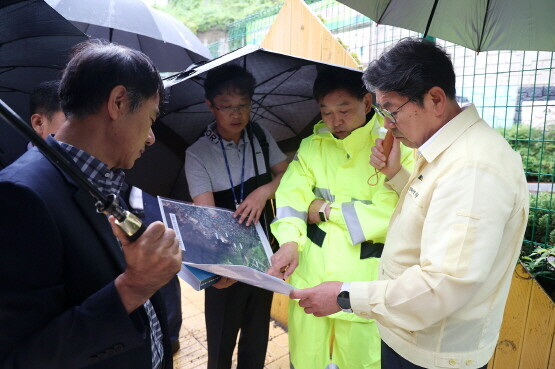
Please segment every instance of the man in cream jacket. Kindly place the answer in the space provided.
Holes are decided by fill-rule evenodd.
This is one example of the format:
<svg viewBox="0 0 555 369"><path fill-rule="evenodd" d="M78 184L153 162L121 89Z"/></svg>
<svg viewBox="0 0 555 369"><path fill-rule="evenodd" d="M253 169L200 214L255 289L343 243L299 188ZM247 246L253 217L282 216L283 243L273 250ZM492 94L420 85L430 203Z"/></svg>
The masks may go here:
<svg viewBox="0 0 555 369"><path fill-rule="evenodd" d="M374 109L385 118L385 127L393 133L395 140L389 159L383 153L382 141L378 140L371 157L371 164L388 177L387 184L401 195L390 222L379 270L380 281L327 282L312 288L292 292L291 298L298 299L306 313L323 316L350 308L359 316L376 320L382 339L382 369L413 368L486 368L496 346L512 275L520 251L528 216L528 191L520 156L512 150L505 139L480 118L474 105L460 108L455 99L455 75L451 61L443 49L425 40L404 39L368 66L363 78L368 88L376 93L378 105ZM399 159L399 142L418 149L414 171L410 175L401 165Z"/></svg>

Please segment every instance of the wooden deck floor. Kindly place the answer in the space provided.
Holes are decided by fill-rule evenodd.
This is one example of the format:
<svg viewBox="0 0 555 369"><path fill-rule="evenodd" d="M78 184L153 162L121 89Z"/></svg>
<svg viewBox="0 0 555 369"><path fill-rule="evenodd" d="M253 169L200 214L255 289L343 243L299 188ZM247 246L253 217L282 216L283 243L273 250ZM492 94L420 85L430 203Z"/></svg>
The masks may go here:
<svg viewBox="0 0 555 369"><path fill-rule="evenodd" d="M183 323L180 333L180 349L174 356L174 369L206 369L207 359L206 333L204 319L204 292L197 292L184 282L181 281L182 297ZM287 332L275 322L271 320L270 325L270 334L266 358L265 369L289 369L289 362L288 339ZM236 368L236 360L237 350L235 350L232 368Z"/></svg>

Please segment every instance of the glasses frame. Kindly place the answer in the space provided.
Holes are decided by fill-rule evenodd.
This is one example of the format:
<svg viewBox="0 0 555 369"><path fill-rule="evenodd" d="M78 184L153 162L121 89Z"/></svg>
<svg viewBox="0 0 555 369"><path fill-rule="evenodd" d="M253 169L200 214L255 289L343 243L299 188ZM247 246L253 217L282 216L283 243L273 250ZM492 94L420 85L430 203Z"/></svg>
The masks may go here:
<svg viewBox="0 0 555 369"><path fill-rule="evenodd" d="M412 101L414 101L413 99L409 99L395 110L395 111L391 112L378 106L379 105L372 104L372 107L376 113L385 119L389 119L391 121L395 124L397 123L395 115L407 104Z"/></svg>
<svg viewBox="0 0 555 369"><path fill-rule="evenodd" d="M230 115L236 112L250 112L252 105L253 104L245 104L233 107L231 106L227 107L223 107L212 104L213 107L220 112Z"/></svg>

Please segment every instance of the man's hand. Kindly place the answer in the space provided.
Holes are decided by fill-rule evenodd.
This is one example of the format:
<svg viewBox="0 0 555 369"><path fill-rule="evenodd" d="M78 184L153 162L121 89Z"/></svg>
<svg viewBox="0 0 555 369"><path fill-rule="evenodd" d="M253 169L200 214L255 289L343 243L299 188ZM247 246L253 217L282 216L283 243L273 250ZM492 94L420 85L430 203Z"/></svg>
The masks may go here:
<svg viewBox="0 0 555 369"><path fill-rule="evenodd" d="M281 246L279 250L271 256L271 262L272 266L268 269L267 273L281 279L285 279L289 277L294 271L298 264L298 253L297 244L294 242L287 242Z"/></svg>
<svg viewBox="0 0 555 369"><path fill-rule="evenodd" d="M375 144L371 150L372 153L370 157L370 165L371 165L386 176L389 180L393 177L398 173L401 168L400 157L401 157L400 146L400 140L394 137L392 148L388 158L383 153L384 150L383 145L383 139L377 138Z"/></svg>
<svg viewBox="0 0 555 369"><path fill-rule="evenodd" d="M304 309L306 314L312 314L317 317L327 316L342 310L337 304L337 297L341 289L342 282L337 282L325 282L312 288L293 290L290 294L290 299L299 299L299 305Z"/></svg>
<svg viewBox="0 0 555 369"><path fill-rule="evenodd" d="M252 223L257 223L264 209L266 203L271 194L266 186L262 186L251 192L243 202L239 206L233 214L234 219L239 216L238 222L241 224L247 219L246 225L248 226Z"/></svg>
<svg viewBox="0 0 555 369"><path fill-rule="evenodd" d="M181 250L177 239L173 230L165 227L163 223L157 222L150 224L144 233L135 242L130 242L125 233L115 223L115 218L111 215L109 219L114 234L121 243L127 267L124 272L116 278L115 285L126 311L130 313L143 304L148 299L161 287L167 283L180 269L182 261Z"/></svg>
<svg viewBox="0 0 555 369"><path fill-rule="evenodd" d="M308 224L316 224L320 222L321 222L319 215L319 211L323 204L328 202L324 200L320 199L316 199L311 202L311 203L308 210L308 218L307 220ZM329 203L328 204L325 209L326 217L328 220L331 209Z"/></svg>

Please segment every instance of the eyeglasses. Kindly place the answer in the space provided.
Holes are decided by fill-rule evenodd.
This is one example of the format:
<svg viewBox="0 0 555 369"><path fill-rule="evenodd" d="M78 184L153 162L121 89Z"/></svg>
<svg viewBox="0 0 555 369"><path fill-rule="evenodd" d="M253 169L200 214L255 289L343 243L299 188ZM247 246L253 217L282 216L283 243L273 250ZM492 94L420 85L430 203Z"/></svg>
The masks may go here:
<svg viewBox="0 0 555 369"><path fill-rule="evenodd" d="M409 99L404 103L400 106L393 112L383 109L376 105L372 105L372 107L378 115L385 119L388 119L394 123L392 124L396 124L396 120L395 116L400 110L402 108L408 103L412 101L413 101L413 99Z"/></svg>
<svg viewBox="0 0 555 369"><path fill-rule="evenodd" d="M234 107L230 106L222 107L215 105L212 106L219 111L230 115L235 112L245 112L250 111L252 105L248 104L243 104L245 105L241 105Z"/></svg>

